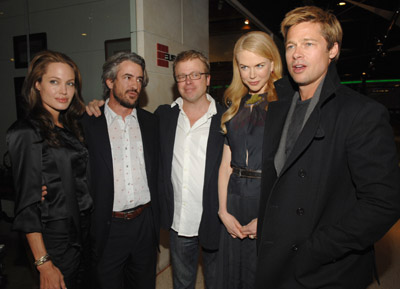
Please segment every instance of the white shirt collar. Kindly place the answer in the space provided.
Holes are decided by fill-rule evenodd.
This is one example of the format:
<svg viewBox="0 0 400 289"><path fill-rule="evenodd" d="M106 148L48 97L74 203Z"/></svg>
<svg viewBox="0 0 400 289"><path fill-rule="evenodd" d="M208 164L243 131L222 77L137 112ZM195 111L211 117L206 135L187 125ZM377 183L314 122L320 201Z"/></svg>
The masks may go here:
<svg viewBox="0 0 400 289"><path fill-rule="evenodd" d="M104 111L105 117L108 125L112 124L115 119L122 118L122 117L117 114L110 108L108 104L109 102L109 98L107 98L105 102L105 106ZM130 115L126 116L129 118L129 116L133 117L133 118L137 119L137 110L134 108L130 114Z"/></svg>

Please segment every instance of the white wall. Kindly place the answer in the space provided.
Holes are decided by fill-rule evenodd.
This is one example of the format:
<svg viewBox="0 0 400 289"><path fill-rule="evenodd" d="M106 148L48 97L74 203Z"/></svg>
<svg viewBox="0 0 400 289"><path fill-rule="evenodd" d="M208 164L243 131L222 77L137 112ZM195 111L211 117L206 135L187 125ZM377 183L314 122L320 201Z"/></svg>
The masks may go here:
<svg viewBox="0 0 400 289"><path fill-rule="evenodd" d="M48 49L60 51L70 56L78 65L81 71L83 79L83 95L86 101L95 98L101 98L101 67L105 60L104 40L126 38L130 37L130 0L59 0L55 1L39 0L0 0L0 76L1 98L0 113L1 117L0 128L0 152L2 156L6 150L5 141L5 133L7 129L16 119L16 110L13 77L26 76L27 68L14 69L14 64L10 59L14 57L13 52L13 36L23 35L27 34L28 20L26 2L28 2L29 10L29 26L30 33L46 32ZM85 38L81 33L88 33Z"/></svg>
<svg viewBox="0 0 400 289"><path fill-rule="evenodd" d="M146 66L150 81L141 97L145 99L145 109L153 111L161 104L171 103L176 95L172 69L172 62L169 62L168 68L157 65L157 43L165 45L169 48L168 53L175 55L184 50L193 49L201 51L207 56L209 51L208 4L208 0L131 0L131 9L136 11L136 23L131 20L131 34L132 42L135 43L135 38L137 47L132 48L146 60ZM161 253L159 254L158 271L162 270L169 264L168 235L166 231L162 230L161 234L160 247Z"/></svg>
<svg viewBox="0 0 400 289"><path fill-rule="evenodd" d="M174 98L174 84L171 61L168 68L157 66L157 43L168 46L170 54L176 55L183 50L193 49L201 51L207 56L209 51L208 28L208 0L130 0L136 3L136 29L132 28L131 33L133 39L137 37L137 52L145 58L150 81L143 97L147 98L147 104L145 108L151 111L155 110L160 104L171 103Z"/></svg>

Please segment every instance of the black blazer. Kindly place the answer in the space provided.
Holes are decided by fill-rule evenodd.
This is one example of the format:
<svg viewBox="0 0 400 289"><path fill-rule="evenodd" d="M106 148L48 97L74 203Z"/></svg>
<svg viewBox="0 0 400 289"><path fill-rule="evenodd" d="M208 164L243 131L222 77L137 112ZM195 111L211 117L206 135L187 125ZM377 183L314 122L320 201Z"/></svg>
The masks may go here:
<svg viewBox="0 0 400 289"><path fill-rule="evenodd" d="M218 213L219 206L218 199L218 173L223 151L224 137L220 127L221 117L224 111L221 105L216 104L217 110L217 114L212 117L207 147L205 172L203 192L203 212L199 230L199 242L202 247L212 250L218 249L219 243L219 237L221 228ZM159 174L160 190L161 227L167 230L170 229L173 221L174 207L174 195L171 177L172 162L176 129L178 118L180 111L178 105L172 107L169 105L160 105L155 113L159 117L160 127L160 140L161 144L160 151L160 176Z"/></svg>
<svg viewBox="0 0 400 289"><path fill-rule="evenodd" d="M101 116L97 118L93 116L91 117L85 114L82 119L82 123L89 152L91 179L91 191L94 203L94 209L92 221L92 232L94 249L97 257L101 257L108 235L112 217L114 192L113 168L111 150L106 120L103 107ZM158 124L157 117L143 109L137 108L137 114L143 143L144 155L148 184L151 196L151 207L154 223L154 233L158 245L159 237L159 208L157 188L158 158Z"/></svg>
<svg viewBox="0 0 400 289"><path fill-rule="evenodd" d="M270 103L267 115L263 146L263 159L260 210L258 221L258 257L256 279L256 288L302 289L306 288L365 289L372 281L374 266L374 257L373 246L397 220L400 214L400 179L397 155L387 110L381 105L341 84L333 62L325 78L319 101L300 134L278 177L274 165L274 157L280 142L281 134L294 92L287 78L274 82L278 95L278 101Z"/></svg>

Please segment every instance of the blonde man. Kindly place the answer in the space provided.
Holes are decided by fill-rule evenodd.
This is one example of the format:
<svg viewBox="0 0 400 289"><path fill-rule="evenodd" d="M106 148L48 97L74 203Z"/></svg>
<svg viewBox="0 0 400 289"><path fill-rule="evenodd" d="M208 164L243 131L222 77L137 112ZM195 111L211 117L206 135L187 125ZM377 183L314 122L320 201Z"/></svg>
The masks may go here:
<svg viewBox="0 0 400 289"><path fill-rule="evenodd" d="M372 281L375 266L373 244L382 237L399 218L400 206L400 179L397 155L387 110L381 105L341 84L336 71L335 63L339 55L342 35L340 24L334 15L319 8L308 6L294 9L287 14L281 25L286 47L286 60L291 80L287 77L275 83L279 101L271 103L268 109L264 136L260 210L258 220L258 247L256 288L305 289L317 288L344 289L365 289Z"/></svg>

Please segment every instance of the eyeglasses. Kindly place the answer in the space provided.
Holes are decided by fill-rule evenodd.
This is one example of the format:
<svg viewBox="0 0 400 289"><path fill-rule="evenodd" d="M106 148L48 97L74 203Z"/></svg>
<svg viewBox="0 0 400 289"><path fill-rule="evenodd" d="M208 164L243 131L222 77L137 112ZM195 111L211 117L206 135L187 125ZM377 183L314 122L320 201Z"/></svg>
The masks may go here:
<svg viewBox="0 0 400 289"><path fill-rule="evenodd" d="M202 75L207 75L210 73L191 72L193 73L188 74L184 75L186 74L176 75L175 78L176 82L182 82L186 81L187 77L189 77L191 81L192 80L196 80L200 79Z"/></svg>

